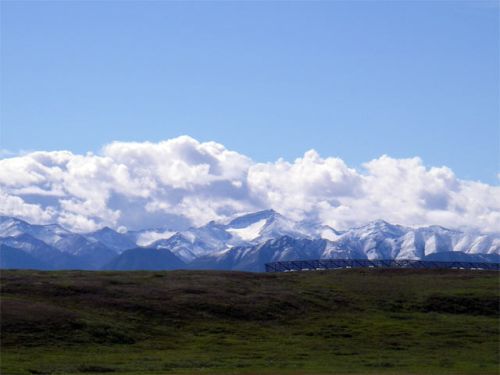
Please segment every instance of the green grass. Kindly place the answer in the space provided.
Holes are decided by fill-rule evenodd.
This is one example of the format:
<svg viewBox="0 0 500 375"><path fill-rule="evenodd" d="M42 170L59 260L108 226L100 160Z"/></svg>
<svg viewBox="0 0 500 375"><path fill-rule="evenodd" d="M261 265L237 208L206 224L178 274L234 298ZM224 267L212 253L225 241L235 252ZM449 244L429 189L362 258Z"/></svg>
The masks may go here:
<svg viewBox="0 0 500 375"><path fill-rule="evenodd" d="M2 332L1 369L2 374L355 374L497 374L499 366L499 281L497 272L442 270L401 270L353 269L349 270L276 274L180 271L168 272L62 272L6 271L1 272Z"/></svg>

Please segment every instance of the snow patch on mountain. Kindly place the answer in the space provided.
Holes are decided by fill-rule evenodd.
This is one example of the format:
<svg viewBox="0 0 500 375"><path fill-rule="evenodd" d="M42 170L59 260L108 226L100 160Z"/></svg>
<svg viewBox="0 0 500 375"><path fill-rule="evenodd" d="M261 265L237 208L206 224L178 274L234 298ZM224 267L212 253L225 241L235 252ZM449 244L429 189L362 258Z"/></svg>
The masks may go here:
<svg viewBox="0 0 500 375"><path fill-rule="evenodd" d="M267 219L262 219L245 227L237 228L229 228L226 230L234 236L236 236L243 241L253 241L261 235L261 231L267 223Z"/></svg>
<svg viewBox="0 0 500 375"><path fill-rule="evenodd" d="M147 231L142 231L137 235L136 240L136 244L140 246L148 246L152 244L157 241L167 239L173 236L176 232L168 230L163 231L159 230L149 230Z"/></svg>

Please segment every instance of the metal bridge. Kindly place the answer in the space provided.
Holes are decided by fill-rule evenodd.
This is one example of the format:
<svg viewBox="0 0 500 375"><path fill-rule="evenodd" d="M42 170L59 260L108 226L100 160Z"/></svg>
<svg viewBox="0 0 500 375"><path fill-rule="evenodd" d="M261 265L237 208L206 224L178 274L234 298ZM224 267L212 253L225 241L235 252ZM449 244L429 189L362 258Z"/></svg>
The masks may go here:
<svg viewBox="0 0 500 375"><path fill-rule="evenodd" d="M456 269L479 270L491 270L500 271L500 263L474 262L461 262L449 261L451 262L435 261L407 260L377 260L355 259L321 259L317 260L304 260L282 261L265 264L265 272L288 272L297 271L320 270L342 269L353 268L395 268L418 269Z"/></svg>

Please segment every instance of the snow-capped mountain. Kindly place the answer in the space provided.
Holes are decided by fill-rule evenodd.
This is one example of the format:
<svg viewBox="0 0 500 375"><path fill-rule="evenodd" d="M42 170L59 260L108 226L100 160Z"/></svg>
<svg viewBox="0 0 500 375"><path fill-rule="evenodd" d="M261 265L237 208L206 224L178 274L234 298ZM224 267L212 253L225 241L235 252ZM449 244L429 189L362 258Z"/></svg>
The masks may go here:
<svg viewBox="0 0 500 375"><path fill-rule="evenodd" d="M496 261L500 260L500 234L477 234L448 229L437 226L414 228L391 224L380 219L345 231L338 231L322 223L308 222L295 222L272 210L266 210L240 216L224 223L212 221L205 225L178 232L172 232L165 229L146 229L142 231L120 233L107 227L91 233L73 233L57 225L32 225L16 218L0 217L0 244L23 251L38 260L55 268L69 268L97 269L113 265L113 269L150 266L154 259L161 259L165 269L176 268L228 269L260 271L266 262L282 260L328 258L347 259L419 259Z"/></svg>
<svg viewBox="0 0 500 375"><path fill-rule="evenodd" d="M108 250L116 248L113 246L107 246L99 241L97 237L107 237L101 233L104 232L113 231L115 236L122 236L109 228L105 228L99 231L87 234L74 233L67 230L56 224L44 225L33 225L16 218L0 216L0 238L13 237L23 234L27 234L59 250L70 254L77 255L81 253L85 253L96 247L106 247ZM131 247L135 247L135 243L131 243Z"/></svg>
<svg viewBox="0 0 500 375"><path fill-rule="evenodd" d="M56 224L46 225L33 225L16 218L0 216L0 243L22 250L30 254L37 259L48 263L58 269L95 269L100 267L108 262L117 255L117 252L91 237L87 238L84 234L73 233ZM133 243L132 247L136 247Z"/></svg>
<svg viewBox="0 0 500 375"><path fill-rule="evenodd" d="M286 235L275 239L270 239L263 243L257 245L241 246L234 247L224 251L198 258L190 264L190 268L199 269L224 269L254 271L263 271L265 263L284 260L303 259L316 259L320 258L324 250L326 244L326 240L320 239L294 238Z"/></svg>
<svg viewBox="0 0 500 375"><path fill-rule="evenodd" d="M73 233L56 224L44 225L34 225L13 217L4 216L0 216L0 237L13 237L22 234L28 234L50 245L53 245L65 237L74 235Z"/></svg>
<svg viewBox="0 0 500 375"><path fill-rule="evenodd" d="M401 239L410 229L397 225L392 225L382 220L378 220L359 227L353 228L340 234L333 240L329 243L321 257L322 258L343 258L350 259L354 258L361 259L390 259L397 258L401 247L400 245Z"/></svg>
<svg viewBox="0 0 500 375"><path fill-rule="evenodd" d="M309 234L305 227L301 226L300 223L295 222L286 218L280 214L273 210L266 210L241 216L232 220L225 226L225 230L233 235L234 242L247 243L259 243L271 239L286 236L301 238L309 237Z"/></svg>
<svg viewBox="0 0 500 375"><path fill-rule="evenodd" d="M0 241L3 245L18 249L28 254L39 261L47 264L48 269L76 269L81 268L88 269L92 268L89 264L85 264L81 259L71 254L65 253L28 234L24 233L14 236L1 238Z"/></svg>
<svg viewBox="0 0 500 375"><path fill-rule="evenodd" d="M94 242L98 242L115 251L119 253L125 250L133 248L137 246L136 242L122 233L119 233L108 227L105 227L97 231L85 234L85 238Z"/></svg>
<svg viewBox="0 0 500 375"><path fill-rule="evenodd" d="M263 243L268 240L288 236L294 238L320 238L322 233L329 231L335 235L339 234L329 227L295 222L286 218L273 210L265 210L240 216L226 223L211 222L199 228L191 228L185 231L179 232L167 239L159 240L149 245L151 247L170 250L185 262L190 262L197 258L213 254L236 247L249 246Z"/></svg>

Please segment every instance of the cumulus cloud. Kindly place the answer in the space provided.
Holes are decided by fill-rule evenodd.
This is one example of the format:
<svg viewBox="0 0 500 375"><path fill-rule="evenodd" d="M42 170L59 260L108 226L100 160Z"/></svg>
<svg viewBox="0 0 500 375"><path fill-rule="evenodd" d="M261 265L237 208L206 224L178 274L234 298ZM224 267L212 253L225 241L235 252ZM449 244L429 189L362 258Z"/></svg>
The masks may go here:
<svg viewBox="0 0 500 375"><path fill-rule="evenodd" d="M161 227L176 230L189 225L200 225L212 220L223 220L242 213L271 208L296 220L311 219L342 229L380 218L396 223L416 226L436 224L450 227L494 232L500 229L500 188L478 182L460 180L448 167L426 167L420 158L395 159L385 155L364 164L362 171L351 168L341 159L334 157L323 157L313 150L307 151L304 156L293 161L280 160L267 163L256 163L246 156L213 142L201 143L187 135L157 143L114 142L104 147L100 153L79 155L67 151L45 152L33 152L0 160L0 214L20 217L35 223L57 222L73 230L90 231L105 225L117 228L141 229L151 227Z"/></svg>

